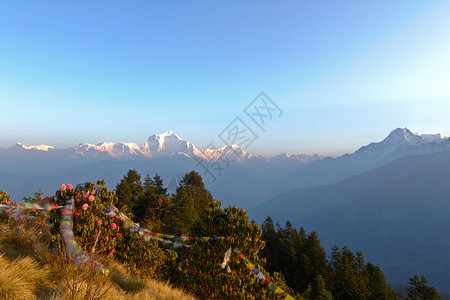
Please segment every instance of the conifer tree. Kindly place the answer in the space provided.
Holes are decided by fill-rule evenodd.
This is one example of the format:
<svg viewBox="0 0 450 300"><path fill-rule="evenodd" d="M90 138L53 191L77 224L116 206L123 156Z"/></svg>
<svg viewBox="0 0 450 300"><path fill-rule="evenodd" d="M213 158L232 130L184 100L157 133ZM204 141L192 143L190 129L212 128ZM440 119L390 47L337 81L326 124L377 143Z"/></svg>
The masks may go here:
<svg viewBox="0 0 450 300"><path fill-rule="evenodd" d="M148 210L155 195L155 188L154 183L149 174L147 174L144 180L143 191L140 197L136 201L133 207L132 212L133 210L134 220L140 224L146 217L147 219Z"/></svg>
<svg viewBox="0 0 450 300"><path fill-rule="evenodd" d="M332 294L329 290L326 289L326 285L325 281L321 275L317 275L316 278L313 283L308 285L308 288L303 295L306 299L315 300L333 300L334 298Z"/></svg>
<svg viewBox="0 0 450 300"><path fill-rule="evenodd" d="M265 242L265 247L261 251L261 256L266 258L266 268L272 273L279 270L279 250L278 237L273 221L269 216L265 221L262 226L262 238Z"/></svg>
<svg viewBox="0 0 450 300"><path fill-rule="evenodd" d="M428 281L425 276L423 276L419 277L416 273L412 278L409 279L409 283L407 283L411 286L407 289L408 293L408 297L412 300L419 300L417 299L426 300L437 300L441 299L439 294L435 288L431 286L428 286Z"/></svg>
<svg viewBox="0 0 450 300"><path fill-rule="evenodd" d="M321 247L320 241L316 232L312 231L305 239L303 246L304 247L298 248L298 256L301 257L301 264L304 271L301 290L304 290L307 286L307 284L314 281L320 275L323 280L328 281L328 262L326 257L326 253L322 246ZM303 240L305 235L303 227L300 234Z"/></svg>
<svg viewBox="0 0 450 300"><path fill-rule="evenodd" d="M116 188L118 199L117 207L123 212L126 213L132 212L134 206L140 197L141 198L144 192L144 189L141 182L141 175L135 170L129 170L117 186Z"/></svg>
<svg viewBox="0 0 450 300"><path fill-rule="evenodd" d="M153 179L153 181L155 189L155 194L160 195L167 195L167 188L164 188L163 183L163 181L160 176L156 173Z"/></svg>
<svg viewBox="0 0 450 300"><path fill-rule="evenodd" d="M365 268L367 276L367 288L369 293L368 300L389 299L397 299L395 292L388 286L385 280L385 277L380 267L376 266L369 262Z"/></svg>
<svg viewBox="0 0 450 300"><path fill-rule="evenodd" d="M146 177L145 177L143 185L144 189L144 195L146 198L150 198L152 196L156 194L156 190L155 181L151 178L149 173L147 173ZM162 179L161 181L161 186L162 184ZM156 175L155 176L156 178Z"/></svg>
<svg viewBox="0 0 450 300"><path fill-rule="evenodd" d="M206 190L201 176L196 171L192 171L187 173L180 182L180 185L177 189L176 193L173 197L170 211L167 219L166 226L167 230L175 234L188 234L191 226L205 211L207 207L213 200L211 193L207 190Z"/></svg>

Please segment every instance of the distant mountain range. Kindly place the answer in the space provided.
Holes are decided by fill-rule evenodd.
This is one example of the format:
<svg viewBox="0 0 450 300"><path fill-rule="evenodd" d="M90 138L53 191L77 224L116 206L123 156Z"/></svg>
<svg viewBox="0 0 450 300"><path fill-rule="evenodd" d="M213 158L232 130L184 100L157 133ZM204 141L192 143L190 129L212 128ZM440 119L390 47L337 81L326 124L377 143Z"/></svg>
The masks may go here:
<svg viewBox="0 0 450 300"><path fill-rule="evenodd" d="M423 274L441 291L450 292L450 218L450 149L429 154L413 155L395 159L389 163L364 173L351 176L335 184L306 188L298 188L276 196L252 209L250 214L261 223L268 215L282 224L288 219L296 227L304 226L307 231L316 230L324 246L329 249L336 244L362 251L368 259L381 265L389 282L399 284L406 283L412 274ZM426 151L422 149L418 150L417 146L422 145L428 149L440 149L434 143L438 143L444 146L447 142L444 137L443 141L438 140L425 143L417 138L409 148L415 152ZM379 152L389 156L379 143L367 152L378 157ZM366 146L362 151L368 151Z"/></svg>
<svg viewBox="0 0 450 300"><path fill-rule="evenodd" d="M215 149L200 149L191 143L182 139L175 133L171 131L167 131L160 134L155 134L149 137L142 147L139 146L135 143L127 143L121 142L117 143L105 142L97 144L81 143L69 148L59 149L49 145L43 145L25 146L21 142L7 149L1 149L3 155L14 154L25 154L30 155L30 153L45 152L56 157L60 156L75 159L95 160L114 159L128 160L143 159L148 159L164 157L177 157L177 156L194 158L195 157L210 161L215 161L224 156L231 155L238 159L238 163L252 158L266 159L260 156L255 156L246 152L243 148L238 145L228 145ZM273 157L273 159L278 159L299 160L308 163L323 157L317 154L310 156L305 154L297 155L292 155L285 153Z"/></svg>
<svg viewBox="0 0 450 300"><path fill-rule="evenodd" d="M450 292L450 269L448 252L450 236L450 184L450 138L439 134L424 134L414 133L406 128L397 128L381 141L363 146L353 153L334 158L315 155L284 153L267 158L249 153L237 145L228 145L215 149L201 149L170 131L153 135L141 146L135 143L118 143L80 144L62 150L48 145L26 146L21 143L6 149L0 149L0 189L5 190L17 201L42 188L47 195L52 194L61 183L76 183L105 179L110 188L114 188L128 169L135 169L143 175L159 173L173 193L176 189L176 184L187 171L194 170L199 172L216 199L220 199L224 205L236 205L247 209L250 216L261 222L268 216L281 222L289 219L296 227L303 226L308 230L316 230L328 251L333 243L343 246L348 245L355 251L361 250L372 261L381 265L390 282L404 284L413 273L425 274L432 284L444 291ZM213 177L209 172L225 157L232 157L233 161Z"/></svg>
<svg viewBox="0 0 450 300"><path fill-rule="evenodd" d="M437 152L450 149L450 138L437 134L416 134L406 128L393 130L383 141L364 146L352 154L346 154L337 158L324 157L320 155L294 154L283 153L269 158L251 154L237 145L228 145L215 149L200 149L191 143L180 138L176 133L169 131L153 135L141 146L135 143L101 143L97 144L81 143L69 148L59 149L49 145L26 146L20 143L6 149L0 149L0 188L7 189L19 199L32 193L31 189L41 187L46 192L51 192L52 186L37 186L22 177L34 177L36 182L42 181L38 177L46 176L56 178L50 182L56 181L64 174L72 175L73 180L95 180L103 177L113 188L128 168L134 167L143 174L157 172L164 177L166 184L190 170L198 171L216 197L222 199L225 204L234 204L249 208L265 201L278 194L297 188L303 188L335 183L350 176L371 170L389 162L398 157ZM216 171L214 177L206 171L205 164L213 171L215 166L207 163L217 162L226 157L232 158L232 163L222 170Z"/></svg>

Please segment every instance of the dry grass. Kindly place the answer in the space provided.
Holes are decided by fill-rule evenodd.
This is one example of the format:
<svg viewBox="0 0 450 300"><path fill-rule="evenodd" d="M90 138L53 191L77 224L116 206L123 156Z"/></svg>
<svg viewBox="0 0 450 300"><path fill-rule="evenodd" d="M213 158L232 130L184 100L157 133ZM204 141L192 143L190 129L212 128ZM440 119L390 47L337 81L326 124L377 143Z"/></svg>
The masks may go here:
<svg viewBox="0 0 450 300"><path fill-rule="evenodd" d="M65 257L64 252L57 253L51 252L48 248L51 239L48 226L40 221L35 219L13 224L9 226L4 224L0 225L0 300L7 299L78 299L82 300L91 299L121 300L130 299L182 299L191 300L196 299L180 290L172 288L168 283L164 283L154 280L140 280L132 277L123 265L109 261L105 263L110 271L107 276L95 271L91 260L77 267Z"/></svg>
<svg viewBox="0 0 450 300"><path fill-rule="evenodd" d="M34 259L30 257L25 257L13 260L8 259L2 254L0 254L0 299L35 299L38 294L51 286L48 268L42 266Z"/></svg>

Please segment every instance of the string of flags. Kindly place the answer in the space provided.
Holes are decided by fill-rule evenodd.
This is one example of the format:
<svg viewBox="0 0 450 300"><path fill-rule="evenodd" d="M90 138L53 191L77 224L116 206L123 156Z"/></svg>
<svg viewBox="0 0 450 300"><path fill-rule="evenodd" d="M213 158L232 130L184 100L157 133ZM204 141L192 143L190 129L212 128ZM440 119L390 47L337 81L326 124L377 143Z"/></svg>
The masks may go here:
<svg viewBox="0 0 450 300"><path fill-rule="evenodd" d="M274 284L274 283L261 272L257 269L255 265L251 263L245 255L237 248L230 247L226 252L221 266L223 269L227 268L227 272L231 273L231 270L228 264L232 253L237 253L239 258L244 262L249 270L261 281L266 284L268 289L276 294L284 294L286 300L295 300L295 298L290 295L282 289Z"/></svg>
<svg viewBox="0 0 450 300"><path fill-rule="evenodd" d="M60 209L64 206L59 206L54 200L53 196L49 197L47 197L37 202L22 202L22 203L18 205L8 204L0 204L0 212L4 211L17 209L26 210L47 210Z"/></svg>
<svg viewBox="0 0 450 300"><path fill-rule="evenodd" d="M174 248L183 247L191 248L190 246L175 241L179 240L182 242L191 241L201 241L208 242L225 240L230 241L231 237L192 237L171 235L153 232L147 229L139 227L139 224L135 223L129 218L118 210L115 206L105 209L105 214L112 218L123 221L125 225L125 227L131 231L135 232L146 240L154 239L164 244L162 245L169 245L173 244ZM285 294L285 300L294 300L296 299L282 289L274 284L274 283L255 267L241 251L237 248L230 247L226 252L221 266L223 269L227 268L227 272L231 274L231 270L228 264L233 252L238 254L239 258L244 261L249 270L260 280L267 285L268 289L276 294ZM171 241L167 239L172 239L176 242Z"/></svg>
<svg viewBox="0 0 450 300"><path fill-rule="evenodd" d="M19 205L7 204L0 204L0 212L5 212L14 214L16 220L22 220L26 216L28 211L32 210L45 211L49 211L55 209L60 209L64 206L59 206L54 200L54 196L50 196L40 200L36 202L23 202Z"/></svg>
<svg viewBox="0 0 450 300"><path fill-rule="evenodd" d="M224 241L229 241L232 239L229 237L199 237L181 236L165 234L154 232L144 228L140 227L139 224L135 223L129 218L118 210L115 206L111 206L111 207L104 210L105 214L112 218L123 221L125 225L125 227L131 231L135 232L145 240L153 239L158 241L165 245L172 245L175 249L180 247L191 248L191 246L183 244L188 241L200 241L207 242Z"/></svg>

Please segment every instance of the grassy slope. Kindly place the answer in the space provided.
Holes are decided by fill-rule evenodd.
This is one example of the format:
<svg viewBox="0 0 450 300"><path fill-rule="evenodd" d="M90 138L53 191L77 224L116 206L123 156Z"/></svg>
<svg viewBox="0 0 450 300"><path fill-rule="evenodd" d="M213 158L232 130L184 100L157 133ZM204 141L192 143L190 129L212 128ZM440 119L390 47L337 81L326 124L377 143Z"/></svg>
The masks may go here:
<svg viewBox="0 0 450 300"><path fill-rule="evenodd" d="M45 236L45 229L42 224L23 224L11 228L7 225L1 223L0 228L0 299L130 299L196 299L180 290L172 288L169 284L153 280L139 280L131 277L127 272L125 267L116 263L112 263L107 267L110 271L108 276L101 275L92 271L92 264L87 264L77 267L67 261L63 255L53 253L46 247L49 236Z"/></svg>

